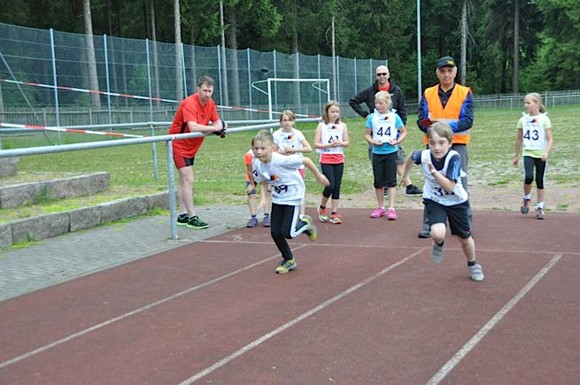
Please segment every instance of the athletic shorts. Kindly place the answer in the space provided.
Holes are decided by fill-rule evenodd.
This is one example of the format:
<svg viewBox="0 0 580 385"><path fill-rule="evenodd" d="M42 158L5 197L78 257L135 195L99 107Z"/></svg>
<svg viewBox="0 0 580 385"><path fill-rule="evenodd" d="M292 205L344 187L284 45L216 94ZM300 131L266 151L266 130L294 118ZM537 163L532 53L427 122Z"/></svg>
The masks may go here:
<svg viewBox="0 0 580 385"><path fill-rule="evenodd" d="M195 160L195 156L190 158L186 157L174 152L173 156L174 162L176 166L178 169L186 167L193 166Z"/></svg>
<svg viewBox="0 0 580 385"><path fill-rule="evenodd" d="M445 224L449 221L449 227L452 235L456 235L463 239L471 238L471 232L469 216L470 208L469 201L459 204L451 206L445 206L426 198L424 201L428 224L430 226L437 223L441 223Z"/></svg>
<svg viewBox="0 0 580 385"><path fill-rule="evenodd" d="M405 153L403 148L399 144L398 148L396 165L403 165L405 162ZM368 150L368 154L369 160L373 161L372 160L372 145L369 145Z"/></svg>

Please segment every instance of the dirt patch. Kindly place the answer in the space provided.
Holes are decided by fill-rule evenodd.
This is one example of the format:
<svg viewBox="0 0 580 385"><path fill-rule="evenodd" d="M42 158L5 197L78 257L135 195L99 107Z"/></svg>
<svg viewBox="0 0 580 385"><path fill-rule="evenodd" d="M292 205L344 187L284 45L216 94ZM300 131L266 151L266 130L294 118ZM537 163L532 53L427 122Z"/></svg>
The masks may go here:
<svg viewBox="0 0 580 385"><path fill-rule="evenodd" d="M492 210L518 211L520 206L522 194L522 186L515 186L504 187L476 185L470 186L471 202L473 209L477 211ZM545 207L546 211L572 212L580 212L580 187L561 187L546 185ZM373 209L376 205L376 200L373 189L370 189L364 193L352 194L346 194L341 197L340 206L344 208L366 208ZM403 189L398 189L396 199L396 207L400 209L423 209L422 201L420 197L405 197ZM308 206L315 207L320 203L320 195L307 193L306 201ZM532 204L535 204L535 188L532 191Z"/></svg>

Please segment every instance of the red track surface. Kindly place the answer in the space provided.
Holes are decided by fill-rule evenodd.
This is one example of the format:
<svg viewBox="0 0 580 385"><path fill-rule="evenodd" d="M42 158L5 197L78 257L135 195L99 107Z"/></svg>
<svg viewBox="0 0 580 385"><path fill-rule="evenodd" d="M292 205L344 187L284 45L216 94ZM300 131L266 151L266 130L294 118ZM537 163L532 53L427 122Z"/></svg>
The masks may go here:
<svg viewBox="0 0 580 385"><path fill-rule="evenodd" d="M226 384L270 385L371 384L580 384L580 265L579 214L550 213L543 222L518 213L475 212L475 236L478 258L487 277L483 283L470 281L458 240L447 241L442 265L430 263L430 241L415 238L421 219L420 211L401 211L399 220L370 219L366 210L343 210L343 225L319 224L319 240L310 243L305 235L292 242L299 268L283 277L272 273L280 258L266 228L241 229L0 303L0 384Z"/></svg>

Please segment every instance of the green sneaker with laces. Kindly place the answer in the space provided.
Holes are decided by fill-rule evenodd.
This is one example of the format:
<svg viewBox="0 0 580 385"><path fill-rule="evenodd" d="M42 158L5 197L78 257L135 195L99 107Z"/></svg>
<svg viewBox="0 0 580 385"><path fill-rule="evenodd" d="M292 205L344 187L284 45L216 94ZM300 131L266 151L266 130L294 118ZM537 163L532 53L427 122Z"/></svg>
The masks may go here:
<svg viewBox="0 0 580 385"><path fill-rule="evenodd" d="M297 265L297 264L294 259L289 259L291 260L283 260L280 264L276 269L275 272L278 274L285 274L296 269Z"/></svg>
<svg viewBox="0 0 580 385"><path fill-rule="evenodd" d="M195 216L191 217L188 222L187 225L188 228L199 229L207 229L209 226L209 224L200 219L196 214Z"/></svg>
<svg viewBox="0 0 580 385"><path fill-rule="evenodd" d="M305 231L311 241L313 241L317 239L318 235L317 229L313 221L312 217L308 215L304 215L302 219L302 221L306 223L306 227L307 226Z"/></svg>

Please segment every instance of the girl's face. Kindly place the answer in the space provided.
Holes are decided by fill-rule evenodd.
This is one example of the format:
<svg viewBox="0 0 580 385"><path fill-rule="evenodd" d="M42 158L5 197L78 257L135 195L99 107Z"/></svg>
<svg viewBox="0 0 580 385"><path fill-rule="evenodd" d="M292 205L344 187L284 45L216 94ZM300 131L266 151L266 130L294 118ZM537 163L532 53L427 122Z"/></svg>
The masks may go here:
<svg viewBox="0 0 580 385"><path fill-rule="evenodd" d="M330 123L337 123L337 122L340 118L340 108L337 106L333 106L330 106L327 112L327 113L329 120Z"/></svg>
<svg viewBox="0 0 580 385"><path fill-rule="evenodd" d="M266 163L270 162L272 157L272 153L274 149L274 144L263 141L258 141L254 140L254 144L252 148L255 157L261 161Z"/></svg>
<svg viewBox="0 0 580 385"><path fill-rule="evenodd" d="M281 117L280 124L281 128L284 130L290 131L293 128L294 120L289 117L290 116L284 115Z"/></svg>
<svg viewBox="0 0 580 385"><path fill-rule="evenodd" d="M447 138L439 136L436 132L432 132L430 135L428 144L430 149L431 153L435 159L439 161L443 159L449 150L451 146L451 142Z"/></svg>
<svg viewBox="0 0 580 385"><path fill-rule="evenodd" d="M530 114L534 115L539 113L539 103L531 98L527 96L524 100L524 106L527 112Z"/></svg>
<svg viewBox="0 0 580 385"><path fill-rule="evenodd" d="M375 107L376 109L379 113L384 114L388 112L390 105L384 101L385 100L379 98L375 98Z"/></svg>

